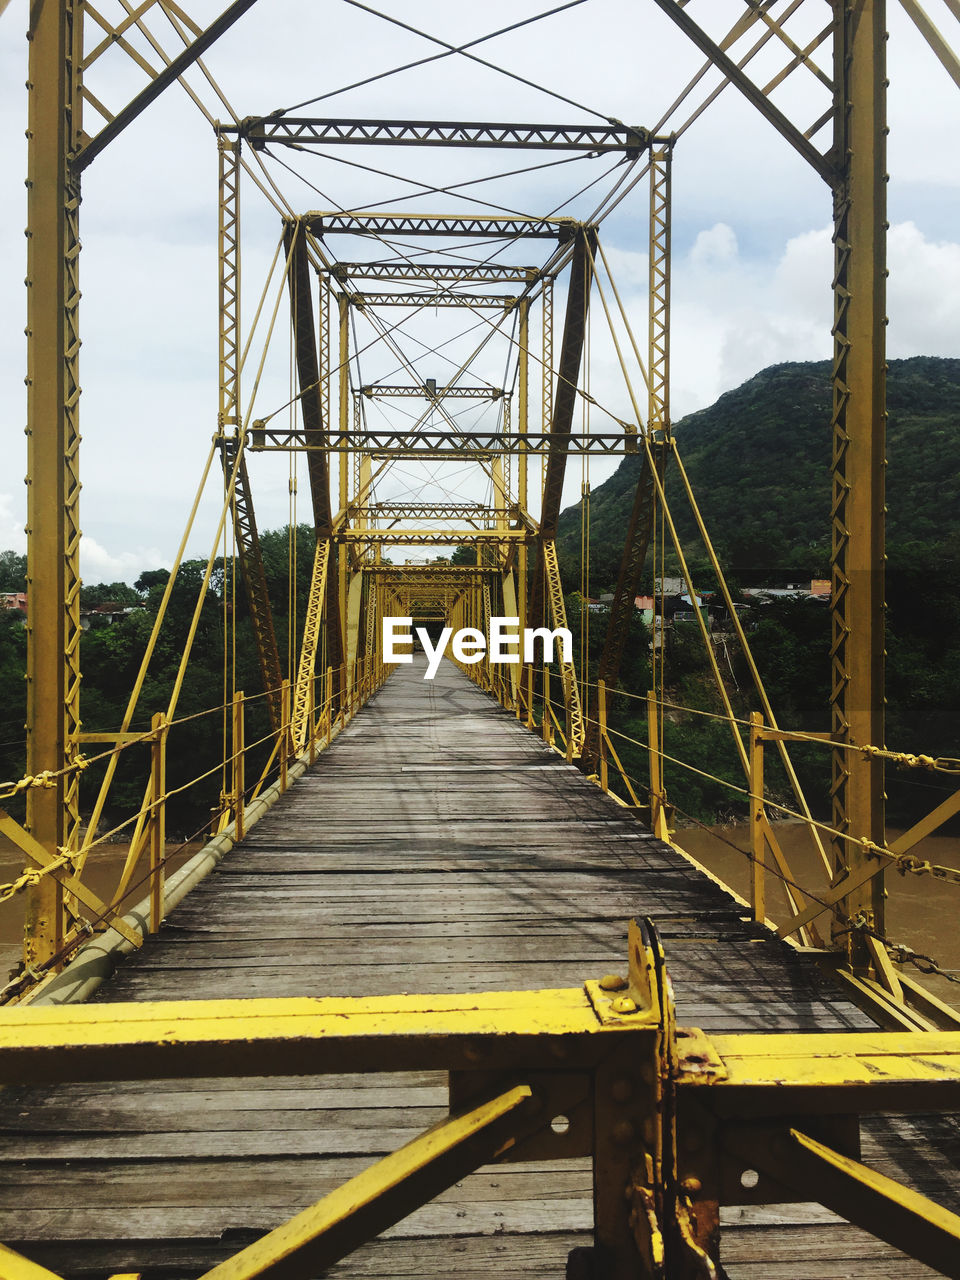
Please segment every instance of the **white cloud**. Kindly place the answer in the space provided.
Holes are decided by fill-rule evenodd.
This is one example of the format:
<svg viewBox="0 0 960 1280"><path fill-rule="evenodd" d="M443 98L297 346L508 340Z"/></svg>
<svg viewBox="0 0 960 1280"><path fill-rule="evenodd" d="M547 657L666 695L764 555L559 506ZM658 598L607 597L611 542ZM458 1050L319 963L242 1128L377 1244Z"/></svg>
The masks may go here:
<svg viewBox="0 0 960 1280"><path fill-rule="evenodd" d="M15 503L13 494L0 492L0 550L14 550L21 553L26 550L26 535L24 531L23 520L19 506Z"/></svg>
<svg viewBox="0 0 960 1280"><path fill-rule="evenodd" d="M154 548L140 548L130 551L110 552L91 536L83 536L80 548L80 560L81 576L84 582L90 584L124 581L132 584L144 570L158 567L163 564L163 555Z"/></svg>

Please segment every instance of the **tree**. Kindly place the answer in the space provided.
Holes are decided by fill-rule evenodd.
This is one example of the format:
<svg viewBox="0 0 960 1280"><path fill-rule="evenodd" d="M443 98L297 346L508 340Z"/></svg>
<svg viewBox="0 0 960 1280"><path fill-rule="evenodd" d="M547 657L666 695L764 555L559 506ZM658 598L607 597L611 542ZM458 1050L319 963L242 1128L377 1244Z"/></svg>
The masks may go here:
<svg viewBox="0 0 960 1280"><path fill-rule="evenodd" d="M0 592L5 593L21 592L25 590L25 580L27 564L26 555L10 550L0 551Z"/></svg>

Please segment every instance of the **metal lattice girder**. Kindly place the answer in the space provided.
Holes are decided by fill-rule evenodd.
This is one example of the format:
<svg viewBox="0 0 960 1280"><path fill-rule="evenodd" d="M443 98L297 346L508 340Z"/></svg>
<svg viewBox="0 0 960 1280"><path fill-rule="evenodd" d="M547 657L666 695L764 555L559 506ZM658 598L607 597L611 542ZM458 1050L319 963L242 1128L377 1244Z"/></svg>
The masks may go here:
<svg viewBox="0 0 960 1280"><path fill-rule="evenodd" d="M509 310L517 304L517 298L513 296L498 295L460 294L448 290L434 293L350 293L350 302L360 309L367 307L406 307L422 309L428 307L461 307L473 309L498 309Z"/></svg>
<svg viewBox="0 0 960 1280"><path fill-rule="evenodd" d="M567 712L569 740L573 757L579 757L584 744L585 728L576 671L573 662L559 662L565 707ZM550 540L542 543L550 621L554 630L568 629L562 585L554 542Z"/></svg>
<svg viewBox="0 0 960 1280"><path fill-rule="evenodd" d="M644 454L627 528L614 597L610 607L606 637L599 663L597 678L611 688L616 684L631 620L635 609L634 604L652 533L657 496L657 487L649 455ZM598 749L598 725L592 720L587 726L584 756L592 765ZM668 449L661 444L651 443L651 452L655 460L656 472L662 484L668 455Z"/></svg>
<svg viewBox="0 0 960 1280"><path fill-rule="evenodd" d="M839 174L834 194L835 226L832 505L832 584L831 699L833 739L839 743L884 743L884 601L885 351L886 120L885 107L885 6L882 0L842 0L838 7L835 55L838 96L835 148ZM837 839L834 845L835 878L877 860L858 845L861 837L884 843L883 759L840 748L833 753L833 828L856 840ZM836 914L840 926L863 910L873 928L883 933L884 879L879 874L843 900ZM859 968L868 963L863 942L853 933L843 932L843 944Z"/></svg>
<svg viewBox="0 0 960 1280"><path fill-rule="evenodd" d="M232 506L237 552L255 639L259 666L272 726L277 731L281 722L280 704L283 675L276 639L273 615L266 579L254 510L249 477L244 456L237 467ZM221 461L225 477L231 476L235 467L238 444L236 437L228 436L220 439Z"/></svg>
<svg viewBox="0 0 960 1280"><path fill-rule="evenodd" d="M314 118L280 116L275 118L249 119L242 122L241 131L256 150L273 143L295 146L299 149L343 143L360 144L488 148L528 148L598 152L625 152L637 154L646 148L650 136L646 129L619 124L601 125L554 125L483 122L476 123L427 121Z"/></svg>
<svg viewBox="0 0 960 1280"><path fill-rule="evenodd" d="M219 171L218 236L220 309L219 346L219 425L221 430L228 426L237 427L240 421L239 395L240 291L239 239L240 235L240 139L230 140L219 134L218 139Z"/></svg>
<svg viewBox="0 0 960 1280"><path fill-rule="evenodd" d="M510 507L502 509L488 506L478 502L454 503L392 503L384 502L353 508L350 513L358 519L399 519L468 520L474 523L478 521L495 521L500 517L519 516L518 508Z"/></svg>
<svg viewBox="0 0 960 1280"><path fill-rule="evenodd" d="M378 237L437 236L508 239L529 238L557 239L562 245L574 237L578 224L570 218L541 219L524 217L509 218L488 216L461 217L442 215L394 214L357 214L315 211L304 215L304 221L313 235L321 237L331 234L369 235Z"/></svg>
<svg viewBox="0 0 960 1280"><path fill-rule="evenodd" d="M628 438L622 433L565 434L560 436L473 431L467 432L396 430L365 431L358 435L351 431L327 431L323 443L307 438L303 431L285 426L261 425L255 422L250 434L250 447L256 451L295 450L299 451L326 450L333 452L360 450L374 454L471 456L504 453L546 454L556 457L572 454L618 454L630 451Z"/></svg>
<svg viewBox="0 0 960 1280"><path fill-rule="evenodd" d="M383 398L480 399L496 400L508 397L512 394L494 386L442 386L425 384L403 385L375 384L362 386L359 393L368 398L376 399Z"/></svg>
<svg viewBox="0 0 960 1280"><path fill-rule="evenodd" d="M671 194L672 142L656 139L649 156L650 178L648 388L648 426L651 431L670 432L669 376L670 350L671 221Z"/></svg>
<svg viewBox="0 0 960 1280"><path fill-rule="evenodd" d="M333 542L357 545L370 545L391 543L430 546L441 546L462 543L466 545L481 545L532 540L536 535L525 528L482 530L474 528L453 528L429 529L403 527L386 529L343 528L334 535Z"/></svg>
<svg viewBox="0 0 960 1280"><path fill-rule="evenodd" d="M294 688L291 723L291 735L294 753L300 753L306 745L310 728L311 692L322 631L322 615L326 591L329 566L332 559L330 540L318 539L315 549L296 684Z"/></svg>
<svg viewBox="0 0 960 1280"><path fill-rule="evenodd" d="M351 279L371 279L394 282L424 282L429 280L466 282L487 281L532 283L539 275L538 268L478 262L474 264L422 261L413 262L397 261L364 263L350 262L333 263L329 272L340 281Z"/></svg>

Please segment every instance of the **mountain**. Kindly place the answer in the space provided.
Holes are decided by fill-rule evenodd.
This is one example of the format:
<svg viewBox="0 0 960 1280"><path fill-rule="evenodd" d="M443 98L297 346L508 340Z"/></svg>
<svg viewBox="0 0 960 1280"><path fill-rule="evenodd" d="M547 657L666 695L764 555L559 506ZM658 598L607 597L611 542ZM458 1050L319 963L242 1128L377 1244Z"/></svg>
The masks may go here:
<svg viewBox="0 0 960 1280"><path fill-rule="evenodd" d="M707 526L726 572L744 586L828 575L830 536L831 387L829 362L779 364L766 369L710 406L675 423L674 435ZM960 542L960 359L919 357L889 362L887 444L888 547ZM614 475L591 493L591 593L596 595L614 584L640 463L639 457L626 457ZM570 588L579 578L581 512L579 504L561 513L558 540L561 560ZM697 566L705 561L678 476L668 473L667 496L686 552Z"/></svg>

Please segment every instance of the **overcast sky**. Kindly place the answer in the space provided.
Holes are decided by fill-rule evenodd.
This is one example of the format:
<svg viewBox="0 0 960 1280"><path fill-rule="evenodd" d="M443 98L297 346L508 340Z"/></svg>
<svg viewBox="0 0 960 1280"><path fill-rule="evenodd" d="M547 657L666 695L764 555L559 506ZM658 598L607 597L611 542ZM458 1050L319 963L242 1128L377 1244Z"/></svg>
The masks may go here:
<svg viewBox="0 0 960 1280"><path fill-rule="evenodd" d="M82 282L83 575L87 582L135 577L142 569L170 563L217 420L217 157L212 129L176 85L95 161L84 175ZM676 145L674 193L673 419L677 420L775 361L828 358L831 299L830 195L825 185L734 90L728 88ZM457 56L327 98L300 114L380 118L542 121L569 124L606 117L652 126L703 61L650 0L588 0L534 25L479 46L474 52L575 101L566 104ZM894 0L890 0L890 211L889 356L960 354L960 95ZM261 0L208 55L206 64L239 117L286 108L435 52L437 46L340 0ZM7 188L0 206L0 457L0 548L24 548L25 246L26 0L11 0L0 20L0 151ZM442 185L565 158L557 154L331 148L326 159L280 152L266 164L294 209L357 207L390 199L389 208L431 212L482 207L416 197L415 186L350 167L348 160ZM468 189L476 198L528 213L588 215L613 181L608 158L582 159ZM481 7L428 0L390 0L377 7L454 44L461 43L549 8L547 3L489 0ZM639 334L645 331L647 187L642 182L603 225L601 236L616 281ZM244 312L250 319L280 233L279 216L247 180L243 190ZM276 457L252 462L259 524L276 528L288 520L287 460ZM142 86L142 74L115 49L87 74L88 87L114 110ZM627 416L628 398L595 311L591 392L610 411ZM823 88L803 70L781 90L779 100L804 128L828 105ZM277 410L289 395L289 351L282 321L255 413ZM694 0L687 10L718 36L743 9L741 0ZM410 381L382 345L364 357L359 377ZM795 38L812 35L829 15L824 0L805 0ZM492 342L479 367L484 378L501 379L506 345ZM211 498L190 551L206 556L216 519ZM925 0L929 11L960 48L960 28L940 0ZM188 11L203 26L222 8L222 0L193 0ZM436 356L414 362L418 376L449 377L450 367ZM190 80L214 114L228 118L198 70ZM172 53L178 46L161 16L147 19ZM773 74L783 59L768 49L756 75ZM594 460L589 477L596 485L616 464ZM580 464L570 462L570 501L580 492ZM437 341L439 319L424 317L424 341ZM280 161L297 164L307 183L285 172ZM529 256L535 266L549 251L540 243ZM473 337L451 345L454 358ZM354 251L332 245L341 259Z"/></svg>

